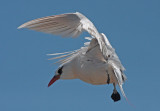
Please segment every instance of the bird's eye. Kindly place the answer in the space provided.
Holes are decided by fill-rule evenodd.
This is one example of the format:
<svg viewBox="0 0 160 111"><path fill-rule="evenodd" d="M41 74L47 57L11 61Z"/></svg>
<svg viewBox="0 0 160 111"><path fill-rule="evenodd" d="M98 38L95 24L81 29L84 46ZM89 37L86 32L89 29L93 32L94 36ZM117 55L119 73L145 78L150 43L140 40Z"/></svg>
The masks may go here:
<svg viewBox="0 0 160 111"><path fill-rule="evenodd" d="M57 74L62 74L63 70L62 72L63 67L63 66L59 68L57 72L59 73Z"/></svg>

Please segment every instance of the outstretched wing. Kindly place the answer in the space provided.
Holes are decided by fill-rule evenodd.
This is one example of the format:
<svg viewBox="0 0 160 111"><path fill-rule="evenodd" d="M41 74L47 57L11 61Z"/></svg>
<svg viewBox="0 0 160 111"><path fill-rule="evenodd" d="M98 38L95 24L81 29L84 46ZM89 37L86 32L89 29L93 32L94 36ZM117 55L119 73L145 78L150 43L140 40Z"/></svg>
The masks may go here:
<svg viewBox="0 0 160 111"><path fill-rule="evenodd" d="M101 36L91 21L86 17L82 14L78 12L75 13L70 13L58 15L50 16L37 19L33 20L23 24L22 25L18 27L18 29L23 28L28 28L34 30L36 30L42 32L49 33L57 35L60 35L64 37L70 37L68 36L75 37L76 37L80 35L84 30L88 32L91 36L96 38L97 39L99 46L100 44L100 49L105 59L108 56L106 52L107 52L107 47L105 47L105 45L104 41L103 41Z"/></svg>
<svg viewBox="0 0 160 111"><path fill-rule="evenodd" d="M64 36L62 37L69 37L69 36L73 37L77 37L82 31L82 26L80 22L80 18L76 15L79 15L75 13L69 13L67 14L56 15L40 18L36 19L25 23L18 27L18 29L21 28L27 28L38 31L52 34Z"/></svg>

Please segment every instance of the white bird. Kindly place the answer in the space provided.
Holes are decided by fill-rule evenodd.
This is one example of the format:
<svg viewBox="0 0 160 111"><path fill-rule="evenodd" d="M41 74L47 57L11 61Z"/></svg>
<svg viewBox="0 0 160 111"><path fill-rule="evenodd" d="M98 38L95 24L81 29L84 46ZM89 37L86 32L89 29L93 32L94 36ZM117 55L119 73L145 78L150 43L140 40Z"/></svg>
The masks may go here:
<svg viewBox="0 0 160 111"><path fill-rule="evenodd" d="M91 36L92 37L86 37L86 39L90 40L90 42L86 42L84 46L77 50L72 51L68 52L51 54L49 55L59 55L58 57L50 58L53 59L64 58L59 61L56 63L60 63L60 67L56 70L56 72L54 76L51 80L48 85L48 87L53 84L56 80L61 79L79 79L83 81L94 85L109 84L113 83L114 89L111 97L115 102L119 100L120 100L120 95L117 90L116 87L117 83L119 85L122 95L127 99L127 98L123 90L122 86L126 78L125 74L122 72L125 70L113 48L107 38L103 33L99 33L91 21L86 17L82 14L78 12L74 13L70 13L45 17L33 20L25 23L18 27L18 29L23 28L27 28L38 31L57 35L61 35L63 37L76 37L80 35L83 31L87 31Z"/></svg>

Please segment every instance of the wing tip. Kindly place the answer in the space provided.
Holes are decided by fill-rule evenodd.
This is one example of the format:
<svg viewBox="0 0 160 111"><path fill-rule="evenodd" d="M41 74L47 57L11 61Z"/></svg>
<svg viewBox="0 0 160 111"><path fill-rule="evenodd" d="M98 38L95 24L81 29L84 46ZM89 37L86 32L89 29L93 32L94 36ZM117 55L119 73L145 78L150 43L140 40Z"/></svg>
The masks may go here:
<svg viewBox="0 0 160 111"><path fill-rule="evenodd" d="M26 28L26 24L23 24L21 25L16 29L19 29Z"/></svg>
<svg viewBox="0 0 160 111"><path fill-rule="evenodd" d="M24 27L21 25L16 29L20 29Z"/></svg>

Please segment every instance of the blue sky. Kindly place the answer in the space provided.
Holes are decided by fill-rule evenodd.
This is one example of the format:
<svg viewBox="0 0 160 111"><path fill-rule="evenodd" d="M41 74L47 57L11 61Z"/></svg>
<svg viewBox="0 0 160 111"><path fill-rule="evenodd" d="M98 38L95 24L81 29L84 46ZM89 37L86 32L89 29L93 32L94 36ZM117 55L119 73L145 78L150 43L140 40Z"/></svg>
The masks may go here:
<svg viewBox="0 0 160 111"><path fill-rule="evenodd" d="M119 110L128 111L143 111L141 110L150 111L155 111L159 109L160 79L160 72L159 68L160 58L160 43L159 45L160 37L160 0L89 0L46 0L2 0L0 4L0 49L0 110L3 111L65 111L63 110L70 111L98 111L108 110L115 111ZM115 103L111 100L110 96L113 90L113 85L102 85L96 86L85 83L79 80L60 80L55 83L49 88L47 86L48 83L53 76L55 71L58 66L52 63L56 61L49 61L46 59L50 58L45 54L66 51L77 49L82 46L85 41L83 36L90 36L86 33L83 33L78 39L66 39L51 35L25 29L21 30L17 30L17 27L23 23L36 18L52 15L77 11L80 12L87 16L95 25L99 31L105 33L119 56L126 69L125 73L128 78L123 87L128 98L135 107L135 109L127 103L123 97L119 102Z"/></svg>

